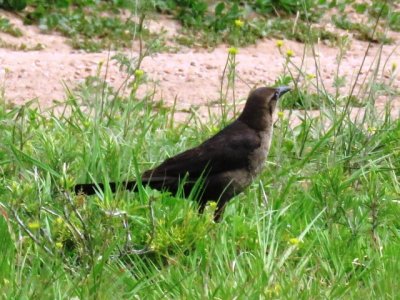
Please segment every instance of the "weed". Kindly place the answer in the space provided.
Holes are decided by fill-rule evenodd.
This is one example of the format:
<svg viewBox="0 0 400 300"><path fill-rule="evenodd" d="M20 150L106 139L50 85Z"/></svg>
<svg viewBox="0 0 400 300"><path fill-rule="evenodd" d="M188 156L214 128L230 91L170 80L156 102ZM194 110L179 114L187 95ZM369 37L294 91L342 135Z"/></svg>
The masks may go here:
<svg viewBox="0 0 400 300"><path fill-rule="evenodd" d="M49 11L41 13L36 11L28 16L26 20L40 20L40 28L45 31L52 30L57 30L67 36L72 38L72 46L79 49L81 48L90 51L98 51L111 46L114 48L125 47L129 47L135 35L137 28L137 24L131 20L123 21L118 17L114 16L98 16L99 12L87 10L82 7L72 10L59 10L53 12Z"/></svg>
<svg viewBox="0 0 400 300"><path fill-rule="evenodd" d="M0 2L0 8L6 9L9 10L23 10L26 6L26 0L4 0Z"/></svg>
<svg viewBox="0 0 400 300"><path fill-rule="evenodd" d="M56 30L70 38L72 47L89 51L97 51L110 48L116 49L129 47L135 36L137 25L133 20L132 13L139 10L148 14L155 10L162 13L172 14L183 26L181 34L175 38L177 42L184 45L198 45L204 47L213 47L222 42L237 46L251 44L264 37L274 37L291 39L303 42L307 41L326 40L333 42L338 39L337 34L313 23L319 20L320 16L331 8L337 6L343 11L350 4L346 2L333 2L309 0L300 2L286 1L218 1L211 5L207 2L202 0L178 1L153 1L133 3L132 1L57 1L51 2L39 0L29 0L28 4L34 9L24 15L25 24L38 24L41 29L45 31ZM372 36L373 29L369 25L353 23L342 16L335 16L333 21L337 27L355 32L358 39L377 42L393 43L391 39L386 37L382 31L378 31ZM363 4L352 3L354 8L358 13L368 14L375 18L381 13L383 17L387 19L388 25L392 30L398 30L400 17L391 5L374 0L372 7L367 7ZM147 31L147 39L153 39Z"/></svg>
<svg viewBox="0 0 400 300"><path fill-rule="evenodd" d="M341 17L333 16L333 20L336 26L341 29L353 31L357 33L357 37L358 39L372 42L379 43L389 44L393 43L393 39L387 37L385 33L381 31L375 32L374 28L371 27L364 24L358 23L354 23L348 20L346 17L342 16Z"/></svg>
<svg viewBox="0 0 400 300"><path fill-rule="evenodd" d="M277 38L285 38L301 42L314 43L320 40L327 40L333 43L338 39L338 35L336 33L312 26L303 21L294 22L293 20L275 19L270 23L270 29L271 35Z"/></svg>
<svg viewBox="0 0 400 300"><path fill-rule="evenodd" d="M20 37L23 35L20 29L17 28L10 23L8 19L4 17L0 17L0 31L4 32L11 35L15 37Z"/></svg>
<svg viewBox="0 0 400 300"><path fill-rule="evenodd" d="M19 44L7 42L0 38L0 48L4 48L11 49L15 51L36 51L44 49L45 47L43 44L39 43L33 46L29 46L24 43L19 43Z"/></svg>
<svg viewBox="0 0 400 300"><path fill-rule="evenodd" d="M374 18L376 18L381 15L383 17L388 20L387 21L390 29L397 31L400 31L400 12L396 11L394 4L389 3L385 1L382 1L378 0L373 2L371 6L368 10L368 14Z"/></svg>

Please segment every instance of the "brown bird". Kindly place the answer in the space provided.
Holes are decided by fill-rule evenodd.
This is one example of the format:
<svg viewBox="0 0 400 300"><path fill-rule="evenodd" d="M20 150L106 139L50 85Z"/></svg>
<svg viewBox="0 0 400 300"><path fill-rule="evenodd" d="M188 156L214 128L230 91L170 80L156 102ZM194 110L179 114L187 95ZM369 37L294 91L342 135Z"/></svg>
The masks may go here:
<svg viewBox="0 0 400 300"><path fill-rule="evenodd" d="M278 100L282 95L291 90L289 87L283 86L277 88L267 87L257 88L250 93L244 108L238 119L226 127L218 133L198 146L183 152L166 160L156 168L144 172L141 177L142 184L158 190L165 190L175 194L180 186L183 188L185 195L189 195L189 193L200 186L197 199L201 213L208 201L217 201L217 207L214 219L219 222L226 205L229 200L249 186L253 179L261 173L270 147L273 129L273 114ZM97 189L104 190L104 184L90 184L79 184L74 187L75 193L82 193L88 195L95 194ZM111 191L115 192L119 187L129 190L137 190L137 184L135 180L125 182L109 184Z"/></svg>

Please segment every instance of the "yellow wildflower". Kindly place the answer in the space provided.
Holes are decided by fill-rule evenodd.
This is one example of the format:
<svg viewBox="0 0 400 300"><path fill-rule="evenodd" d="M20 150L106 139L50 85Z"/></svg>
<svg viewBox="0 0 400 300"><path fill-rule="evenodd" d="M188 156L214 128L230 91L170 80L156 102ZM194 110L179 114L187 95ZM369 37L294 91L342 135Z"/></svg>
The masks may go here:
<svg viewBox="0 0 400 300"><path fill-rule="evenodd" d="M62 242L56 242L55 244L56 248L61 249L63 246Z"/></svg>
<svg viewBox="0 0 400 300"><path fill-rule="evenodd" d="M210 209L214 210L212 211L216 210L217 206L217 202L213 201L212 201L208 204L210 208Z"/></svg>
<svg viewBox="0 0 400 300"><path fill-rule="evenodd" d="M270 298L275 296L276 297L277 295L278 297L281 292L281 286L278 284L274 284L271 288L267 288L265 291L265 292L268 296Z"/></svg>
<svg viewBox="0 0 400 300"><path fill-rule="evenodd" d="M286 56L289 57L293 57L295 54L293 50L289 49L286 51Z"/></svg>
<svg viewBox="0 0 400 300"><path fill-rule="evenodd" d="M284 115L284 112L282 111L280 111L277 113L278 117L278 118L283 119Z"/></svg>
<svg viewBox="0 0 400 300"><path fill-rule="evenodd" d="M244 26L244 21L240 20L241 19L236 19L234 22L235 26L240 28Z"/></svg>
<svg viewBox="0 0 400 300"><path fill-rule="evenodd" d="M397 69L397 63L395 62L393 62L391 67L393 72L394 71Z"/></svg>
<svg viewBox="0 0 400 300"><path fill-rule="evenodd" d="M291 238L288 240L289 244L290 244L294 246L298 246L301 242L301 240L297 238Z"/></svg>
<svg viewBox="0 0 400 300"><path fill-rule="evenodd" d="M230 47L228 50L228 53L231 55L236 55L238 53L238 49L234 47Z"/></svg>
<svg viewBox="0 0 400 300"><path fill-rule="evenodd" d="M276 295L279 295L281 291L281 286L279 284L275 284L273 287L273 291L274 291Z"/></svg>
<svg viewBox="0 0 400 300"><path fill-rule="evenodd" d="M315 74L310 74L312 73L308 74L307 73L306 78L307 80L311 80L317 77L316 76Z"/></svg>
<svg viewBox="0 0 400 300"><path fill-rule="evenodd" d="M279 49L280 48L284 45L284 41L282 40L278 40L276 41L276 45Z"/></svg>
<svg viewBox="0 0 400 300"><path fill-rule="evenodd" d="M61 217L57 217L56 220L55 220L58 225L61 225L63 223L63 219Z"/></svg>
<svg viewBox="0 0 400 300"><path fill-rule="evenodd" d="M368 127L367 131L372 134L374 134L375 133L377 129L374 127Z"/></svg>
<svg viewBox="0 0 400 300"><path fill-rule="evenodd" d="M135 76L138 77L142 77L144 75L144 71L140 69L136 69L138 70L135 70Z"/></svg>
<svg viewBox="0 0 400 300"><path fill-rule="evenodd" d="M208 202L205 208L205 211L206 215L211 219L209 220L213 220L214 214L217 208L217 203L214 201L210 201L212 202Z"/></svg>
<svg viewBox="0 0 400 300"><path fill-rule="evenodd" d="M34 222L29 222L28 224L28 228L32 230L36 230L40 228L40 223L37 221L32 221Z"/></svg>

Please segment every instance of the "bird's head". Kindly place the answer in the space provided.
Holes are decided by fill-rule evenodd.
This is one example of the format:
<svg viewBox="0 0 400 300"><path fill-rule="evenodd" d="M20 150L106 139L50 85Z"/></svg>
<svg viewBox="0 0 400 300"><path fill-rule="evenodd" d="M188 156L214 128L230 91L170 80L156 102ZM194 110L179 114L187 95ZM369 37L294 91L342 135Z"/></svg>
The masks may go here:
<svg viewBox="0 0 400 300"><path fill-rule="evenodd" d="M247 124L251 127L258 130L266 130L272 126L273 118L273 114L275 110L278 99L283 95L291 90L291 88L286 86L276 87L277 88L269 87L264 87L258 88L252 91L248 97L247 101L242 113L239 118L243 122Z"/></svg>

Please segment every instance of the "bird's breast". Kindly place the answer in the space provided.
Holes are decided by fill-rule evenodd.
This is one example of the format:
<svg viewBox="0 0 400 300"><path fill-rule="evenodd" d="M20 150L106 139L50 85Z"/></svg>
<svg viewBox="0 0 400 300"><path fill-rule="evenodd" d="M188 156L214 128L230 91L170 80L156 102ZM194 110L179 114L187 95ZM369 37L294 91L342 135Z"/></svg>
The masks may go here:
<svg viewBox="0 0 400 300"><path fill-rule="evenodd" d="M250 155L249 160L249 170L252 176L254 177L258 176L261 172L264 166L264 164L268 154L271 142L271 138L272 132L264 131L263 131L259 133L260 135L260 146L253 151Z"/></svg>

